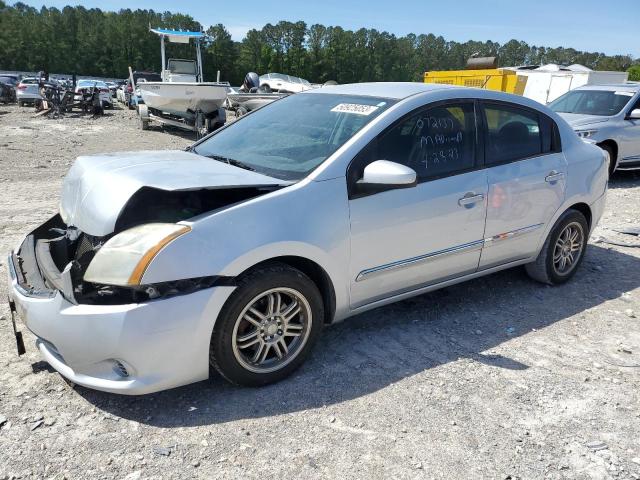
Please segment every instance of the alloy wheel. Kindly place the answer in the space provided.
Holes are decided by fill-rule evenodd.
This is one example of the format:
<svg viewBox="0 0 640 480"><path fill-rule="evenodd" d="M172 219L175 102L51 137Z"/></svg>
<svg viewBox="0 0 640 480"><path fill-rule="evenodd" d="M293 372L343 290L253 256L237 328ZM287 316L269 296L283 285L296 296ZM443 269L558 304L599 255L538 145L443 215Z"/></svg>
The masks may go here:
<svg viewBox="0 0 640 480"><path fill-rule="evenodd" d="M232 336L232 347L235 358L245 369L257 373L268 373L276 371L288 365L302 350L309 336L313 319L309 302L300 292L291 288L281 287L268 290L253 298L242 311L236 320Z"/></svg>
<svg viewBox="0 0 640 480"><path fill-rule="evenodd" d="M556 273L560 275L566 275L574 269L578 262L583 251L584 241L585 241L583 227L577 222L571 222L563 229L558 238L554 247L553 256L553 266Z"/></svg>

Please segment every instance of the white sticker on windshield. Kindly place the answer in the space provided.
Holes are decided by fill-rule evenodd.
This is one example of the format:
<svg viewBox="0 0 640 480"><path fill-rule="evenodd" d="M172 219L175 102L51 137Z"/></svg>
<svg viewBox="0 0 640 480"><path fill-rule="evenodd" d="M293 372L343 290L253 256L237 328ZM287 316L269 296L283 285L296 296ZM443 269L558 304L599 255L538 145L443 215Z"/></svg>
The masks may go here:
<svg viewBox="0 0 640 480"><path fill-rule="evenodd" d="M343 113L348 113L367 116L378 110L379 107L371 105L355 104L344 103L338 105L331 110L332 112Z"/></svg>
<svg viewBox="0 0 640 480"><path fill-rule="evenodd" d="M631 97L635 96L633 92L621 91L615 91L614 94L617 95L621 95Z"/></svg>

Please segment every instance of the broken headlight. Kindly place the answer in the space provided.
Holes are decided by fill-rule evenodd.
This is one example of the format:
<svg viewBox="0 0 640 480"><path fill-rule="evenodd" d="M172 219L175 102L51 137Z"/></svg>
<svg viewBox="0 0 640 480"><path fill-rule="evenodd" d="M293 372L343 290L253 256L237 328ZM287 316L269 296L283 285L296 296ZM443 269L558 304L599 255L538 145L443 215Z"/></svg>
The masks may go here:
<svg viewBox="0 0 640 480"><path fill-rule="evenodd" d="M84 275L84 280L88 282L111 285L124 286L131 286L140 285L146 269L156 255L167 245L176 238L189 232L191 228L184 225L160 223L151 223L153 224L140 225L124 231L112 237L99 249L90 263Z"/></svg>

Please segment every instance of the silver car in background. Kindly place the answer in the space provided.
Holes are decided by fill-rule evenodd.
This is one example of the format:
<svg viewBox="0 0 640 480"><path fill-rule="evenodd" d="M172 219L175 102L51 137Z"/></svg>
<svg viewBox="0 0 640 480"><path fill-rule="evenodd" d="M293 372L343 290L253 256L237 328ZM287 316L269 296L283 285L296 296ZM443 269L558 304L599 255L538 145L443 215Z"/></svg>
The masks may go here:
<svg viewBox="0 0 640 480"><path fill-rule="evenodd" d="M95 87L99 90L99 97L103 108L113 108L114 102L109 86L106 82L99 80L86 79L82 79L77 82L75 89L75 92L78 93L81 91L89 90Z"/></svg>
<svg viewBox="0 0 640 480"><path fill-rule="evenodd" d="M19 106L23 106L26 104L34 104L37 100L41 100L42 98L39 91L38 79L33 77L27 77L22 79L16 88L16 93L17 101Z"/></svg>
<svg viewBox="0 0 640 480"><path fill-rule="evenodd" d="M578 88L567 93L550 104L549 108L556 112L570 124L581 138L589 139L595 142L610 155L610 175L616 170L640 170L640 82L614 85L591 85Z"/></svg>
<svg viewBox="0 0 640 480"><path fill-rule="evenodd" d="M235 384L257 386L277 381L292 373L307 357L325 325L386 304L522 264L533 279L556 286L570 280L583 260L589 236L603 213L607 184L607 156L601 149L580 139L559 115L529 99L486 90L411 83L376 83L326 87L289 96L255 111L218 130L185 151L111 153L78 158L63 183L59 213L29 234L8 257L10 307L35 335L42 357L72 382L101 390L126 394L143 394L207 379L213 369Z"/></svg>
<svg viewBox="0 0 640 480"><path fill-rule="evenodd" d="M309 81L298 77L277 73L268 73L260 76L260 87L269 87L273 92L293 93L297 93L315 88Z"/></svg>

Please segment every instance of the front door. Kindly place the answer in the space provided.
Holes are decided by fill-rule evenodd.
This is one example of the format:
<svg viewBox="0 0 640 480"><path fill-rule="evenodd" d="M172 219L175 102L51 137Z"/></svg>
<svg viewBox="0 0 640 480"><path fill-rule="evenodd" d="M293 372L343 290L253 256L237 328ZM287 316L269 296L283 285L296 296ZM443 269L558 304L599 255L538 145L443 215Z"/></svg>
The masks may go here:
<svg viewBox="0 0 640 480"><path fill-rule="evenodd" d="M349 169L351 240L351 303L354 308L375 301L447 279L476 271L481 251L486 212L487 172L480 167L476 153L476 119L474 101L443 104L424 108L409 115L385 131L355 158ZM354 182L361 177L365 166L375 160L389 160L409 166L417 172L418 185L410 188L397 189L368 194L358 192Z"/></svg>
<svg viewBox="0 0 640 480"><path fill-rule="evenodd" d="M619 144L619 150L618 155L620 163L627 163L636 166L640 166L640 119L632 119L625 117L617 139ZM627 116L635 109L640 109L640 98L637 98L630 108L626 109L625 114Z"/></svg>
<svg viewBox="0 0 640 480"><path fill-rule="evenodd" d="M559 142L555 125L551 119L525 107L496 103L486 103L483 108L485 125L485 162L488 168L488 178L489 186L485 241L479 268L484 269L529 257L535 253L546 227L564 202L567 167Z"/></svg>

